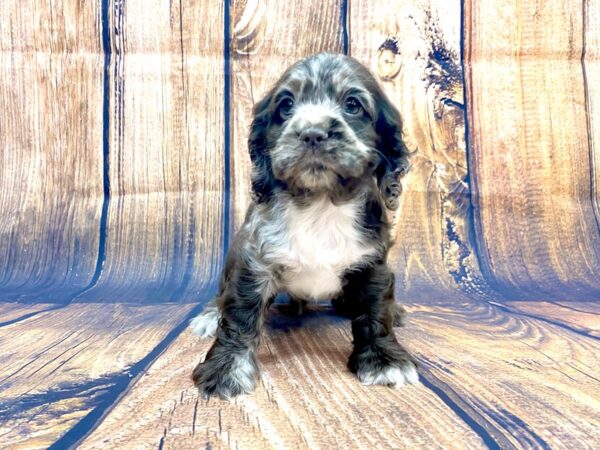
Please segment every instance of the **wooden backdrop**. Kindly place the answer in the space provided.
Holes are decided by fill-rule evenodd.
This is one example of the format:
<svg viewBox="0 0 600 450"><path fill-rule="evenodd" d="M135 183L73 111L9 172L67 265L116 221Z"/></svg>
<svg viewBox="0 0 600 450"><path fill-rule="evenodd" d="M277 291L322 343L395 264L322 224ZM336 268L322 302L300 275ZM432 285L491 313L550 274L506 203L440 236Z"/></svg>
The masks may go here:
<svg viewBox="0 0 600 450"><path fill-rule="evenodd" d="M0 5L0 296L0 345L10 387L0 391L8 406L0 407L0 417L21 425L8 426L10 436L37 436L43 444L62 436L61 445L86 435L182 331L187 320L212 294L228 245L248 206L250 165L246 144L251 108L287 66L303 56L322 51L348 53L370 68L403 114L406 141L416 152L394 223L396 243L390 259L397 274L397 298L417 311L463 317L463 332L473 320L491 328L514 317L531 318L542 329L547 323L597 343L600 283L600 2L559 0L406 0L246 1L4 0ZM499 411L494 415L474 401L462 410L484 443L514 444L514 429L538 445L534 424L524 424ZM420 359L430 375L430 389L448 405L461 403L460 387L449 388L435 377L435 356ZM55 412L32 421L58 382L62 389L53 409L77 411L69 418ZM97 354L126 331L131 334L102 365ZM73 368L68 375L46 366L67 352ZM432 324L423 318L422 333L436 333ZM39 370L46 378L31 384Z"/></svg>

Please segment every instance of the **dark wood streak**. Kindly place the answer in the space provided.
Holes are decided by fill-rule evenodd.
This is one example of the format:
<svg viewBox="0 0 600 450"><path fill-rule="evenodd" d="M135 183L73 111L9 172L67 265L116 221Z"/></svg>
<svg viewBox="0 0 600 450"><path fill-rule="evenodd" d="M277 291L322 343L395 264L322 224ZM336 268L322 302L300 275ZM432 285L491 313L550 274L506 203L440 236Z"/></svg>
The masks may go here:
<svg viewBox="0 0 600 450"><path fill-rule="evenodd" d="M460 53L461 44L455 21L460 22L459 5L440 2L391 4L382 1L369 3L357 2L351 8L350 28L357 30L352 35L351 54L370 67L400 111L404 121L403 129L408 146L414 153L411 159L412 167L405 178L400 208L392 218L397 242L390 252L402 298L443 298L448 295L484 297L492 292L481 274L472 239L473 233L470 220L470 189L467 170L463 84Z"/></svg>
<svg viewBox="0 0 600 450"><path fill-rule="evenodd" d="M122 305L91 305L73 304L63 306L0 329L0 348L2 368L0 372L0 421L3 425L2 444L10 443L12 447L37 445L45 447L53 443L68 431L75 428L79 422L96 410L114 404L114 395L123 392L123 383L133 381L132 375L141 361L148 365L158 354L152 350L170 336L169 331L176 328L191 307L172 305L127 307ZM152 356L149 361L144 361L148 354Z"/></svg>

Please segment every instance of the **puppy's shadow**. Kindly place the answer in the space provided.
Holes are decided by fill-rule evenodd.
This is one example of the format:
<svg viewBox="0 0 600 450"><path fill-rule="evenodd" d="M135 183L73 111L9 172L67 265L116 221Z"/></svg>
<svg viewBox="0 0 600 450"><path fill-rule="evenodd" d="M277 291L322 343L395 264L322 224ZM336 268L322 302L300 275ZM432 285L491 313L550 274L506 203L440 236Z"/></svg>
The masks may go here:
<svg viewBox="0 0 600 450"><path fill-rule="evenodd" d="M309 302L300 304L293 302L286 294L280 294L276 298L269 311L266 323L268 329L273 331L288 332L300 328L310 328L343 323L349 321L335 312L329 301Z"/></svg>

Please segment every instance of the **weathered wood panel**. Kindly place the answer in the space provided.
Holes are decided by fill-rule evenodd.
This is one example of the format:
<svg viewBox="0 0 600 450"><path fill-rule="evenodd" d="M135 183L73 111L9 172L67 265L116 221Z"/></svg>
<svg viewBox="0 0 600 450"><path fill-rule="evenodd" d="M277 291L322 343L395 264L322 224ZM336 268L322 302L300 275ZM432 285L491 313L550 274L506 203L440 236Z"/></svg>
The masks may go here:
<svg viewBox="0 0 600 450"><path fill-rule="evenodd" d="M26 304L13 302L9 303L0 302L0 327L19 321L37 314L40 312L56 307L56 305L48 304L42 304L38 303L34 304Z"/></svg>
<svg viewBox="0 0 600 450"><path fill-rule="evenodd" d="M190 374L199 357L208 349L210 342L201 342L188 331L179 337L79 448L141 448L160 447L166 449L220 448L258 449L357 448L485 448L481 439L448 407L430 390L423 385L411 386L398 390L385 387L362 386L346 368L346 361L351 349L350 324L322 313L313 313L298 329L298 320L275 315L259 352L259 360L262 366L262 378L253 394L240 397L231 402L212 399L207 402L201 399L190 378Z"/></svg>
<svg viewBox="0 0 600 450"><path fill-rule="evenodd" d="M84 7L78 2L24 2L9 0L0 4L0 131L0 293L3 299L29 299L42 298L53 301L69 299L91 280L96 266L103 190L102 171L102 86L103 64L98 4L88 4Z"/></svg>
<svg viewBox="0 0 600 450"><path fill-rule="evenodd" d="M597 302L557 302L535 301L512 301L507 306L509 310L523 313L568 327L580 333L600 338L600 304Z"/></svg>
<svg viewBox="0 0 600 450"><path fill-rule="evenodd" d="M109 118L110 128L109 161L111 194L106 231L106 251L102 273L96 285L78 298L83 300L155 302L177 300L195 301L206 285L213 283L223 254L225 165L224 139L223 4L203 2L167 2L157 0L148 2L109 2L110 43Z"/></svg>
<svg viewBox="0 0 600 450"><path fill-rule="evenodd" d="M406 144L414 152L411 169L405 180L400 209L395 215L396 244L390 255L402 296L417 299L447 298L448 292L478 294L487 290L479 271L478 264L470 238L469 211L470 206L465 136L465 125L460 42L461 6L459 1L393 2L383 0L370 2L356 1L350 3L350 54L371 69L401 112Z"/></svg>
<svg viewBox="0 0 600 450"><path fill-rule="evenodd" d="M582 335L547 322L480 303L476 304L464 304L441 307L414 304L406 332L411 348L420 362L422 373L435 385L450 396L466 412L483 427L500 448L554 448L559 449L594 448L600 440L600 399L598 395L600 384L597 374L600 363L600 340Z"/></svg>
<svg viewBox="0 0 600 450"><path fill-rule="evenodd" d="M319 3L318 7L308 1L280 2L271 2L264 0L233 1L231 9L231 157L233 221L232 228L239 229L251 198L250 179L251 167L247 144L247 139L252 116L252 108L278 79L286 68L301 58L320 51L343 52L342 2L335 0L329 0Z"/></svg>
<svg viewBox="0 0 600 450"><path fill-rule="evenodd" d="M588 0L582 4L584 21L583 64L584 85L586 96L586 111L588 122L588 141L592 174L591 198L598 226L600 229L600 0Z"/></svg>
<svg viewBox="0 0 600 450"><path fill-rule="evenodd" d="M480 260L487 278L510 296L518 298L560 298L567 294L570 300L596 298L600 293L600 235L591 197L594 192L593 171L598 167L589 154L594 141L586 126L591 109L596 107L593 99L586 114L585 78L581 62L585 21L582 6L586 5L589 20L590 5L559 0L540 2L501 1L465 3L465 58L470 150L469 159L473 192L474 215Z"/></svg>
<svg viewBox="0 0 600 450"><path fill-rule="evenodd" d="M595 373L599 363L600 342L550 323L483 304L464 303L450 306L410 305L409 325L397 334L420 363L422 384L398 389L361 386L344 366L351 347L350 323L332 317L327 311L313 312L300 319L273 314L259 354L262 371L261 381L253 395L240 397L230 403L212 399L207 402L201 399L188 377L199 355L208 350L209 342L200 342L186 331L164 354L83 444L82 448L118 447L131 448L158 446L165 448L330 448L475 448L487 446L493 448L589 448L600 439L600 404L597 393L599 382Z"/></svg>
<svg viewBox="0 0 600 450"><path fill-rule="evenodd" d="M116 396L128 381L140 371L135 365L143 360L183 318L192 306L166 305L157 306L91 305L78 304L66 306L56 311L44 312L19 323L0 328L0 448L46 448L93 410L104 403L106 397Z"/></svg>

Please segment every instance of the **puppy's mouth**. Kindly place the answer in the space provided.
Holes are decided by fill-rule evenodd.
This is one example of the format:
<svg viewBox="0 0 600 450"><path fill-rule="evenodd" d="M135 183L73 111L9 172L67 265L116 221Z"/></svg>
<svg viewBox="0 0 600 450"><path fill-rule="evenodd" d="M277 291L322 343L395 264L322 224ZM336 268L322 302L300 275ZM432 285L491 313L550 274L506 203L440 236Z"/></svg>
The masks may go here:
<svg viewBox="0 0 600 450"><path fill-rule="evenodd" d="M327 160L335 158L326 158L318 154L312 153L308 153L302 157L300 166L301 170L305 170L315 172L322 172L330 170L335 171L331 161Z"/></svg>
<svg viewBox="0 0 600 450"><path fill-rule="evenodd" d="M319 162L314 162L307 164L307 165L306 169L312 172L324 172L330 169L321 163Z"/></svg>
<svg viewBox="0 0 600 450"><path fill-rule="evenodd" d="M345 165L341 163L339 157L334 154L322 154L306 152L300 159L295 168L295 172L299 175L305 174L314 176L316 175L320 175L324 177L349 177L348 169Z"/></svg>

